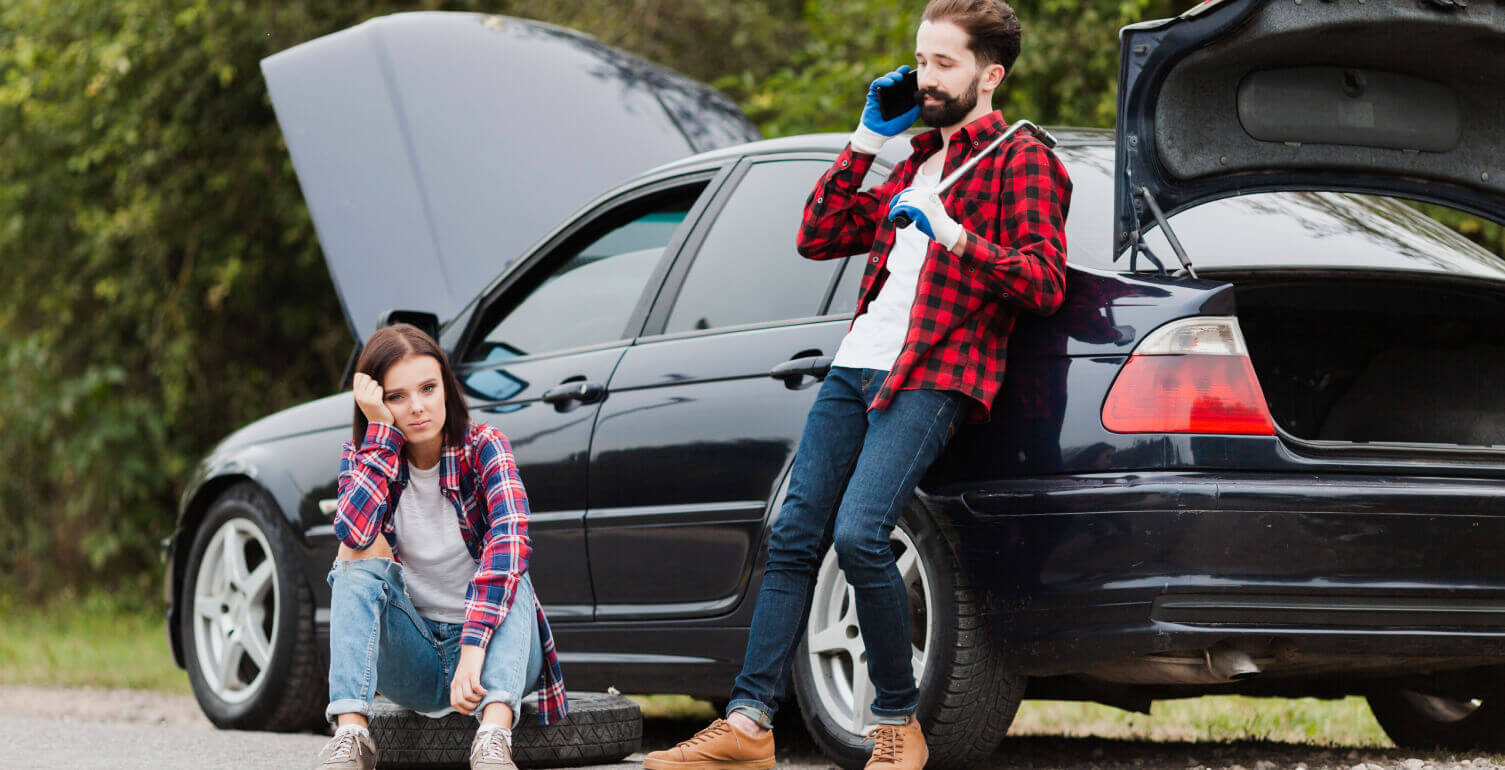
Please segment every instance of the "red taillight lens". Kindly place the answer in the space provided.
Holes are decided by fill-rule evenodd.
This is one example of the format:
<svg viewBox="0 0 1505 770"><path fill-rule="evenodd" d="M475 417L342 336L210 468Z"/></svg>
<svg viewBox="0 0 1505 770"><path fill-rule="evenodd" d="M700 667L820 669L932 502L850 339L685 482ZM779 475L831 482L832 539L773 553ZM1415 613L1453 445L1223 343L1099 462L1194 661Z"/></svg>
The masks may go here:
<svg viewBox="0 0 1505 770"><path fill-rule="evenodd" d="M1252 366L1246 355L1134 355L1127 361L1110 390L1102 411L1103 424L1110 431L1121 433L1193 433L1275 435L1274 426Z"/></svg>

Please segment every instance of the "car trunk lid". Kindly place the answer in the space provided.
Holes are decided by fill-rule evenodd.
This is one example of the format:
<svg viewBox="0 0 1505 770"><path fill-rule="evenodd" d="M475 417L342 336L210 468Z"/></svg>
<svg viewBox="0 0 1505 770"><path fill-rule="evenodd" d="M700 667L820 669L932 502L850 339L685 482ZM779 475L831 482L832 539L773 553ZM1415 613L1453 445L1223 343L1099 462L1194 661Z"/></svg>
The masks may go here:
<svg viewBox="0 0 1505 770"><path fill-rule="evenodd" d="M1115 192L1115 251L1121 255L1155 219L1150 197L1167 216L1209 200L1256 191L1318 189L1382 194L1440 203L1499 221L1505 220L1505 92L1498 85L1498 74L1505 69L1505 5L1495 0L1381 0L1309 1L1211 0L1176 18L1131 26L1122 30Z"/></svg>

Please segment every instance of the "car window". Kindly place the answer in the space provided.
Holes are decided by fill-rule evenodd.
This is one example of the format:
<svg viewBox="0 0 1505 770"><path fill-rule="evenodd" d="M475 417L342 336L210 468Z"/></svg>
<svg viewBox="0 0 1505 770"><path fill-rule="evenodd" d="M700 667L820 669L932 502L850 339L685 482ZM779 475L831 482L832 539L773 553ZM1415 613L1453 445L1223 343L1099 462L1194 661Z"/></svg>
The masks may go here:
<svg viewBox="0 0 1505 770"><path fill-rule="evenodd" d="M813 316L818 315L840 260L814 261L800 257L794 247L805 201L818 178L831 164L818 161L774 161L751 166L714 222L688 271L667 322L665 332L672 333Z"/></svg>
<svg viewBox="0 0 1505 770"><path fill-rule="evenodd" d="M646 203L628 204L628 208L612 212L594 228L595 236L585 236L584 246L570 247L547 263L554 265L532 289L496 323L481 343L466 357L466 361L493 361L609 342L631 336L627 325L665 249L685 219L701 186Z"/></svg>
<svg viewBox="0 0 1505 770"><path fill-rule="evenodd" d="M841 277L833 293L826 313L831 315L855 313L862 279L867 262L866 258L848 258Z"/></svg>

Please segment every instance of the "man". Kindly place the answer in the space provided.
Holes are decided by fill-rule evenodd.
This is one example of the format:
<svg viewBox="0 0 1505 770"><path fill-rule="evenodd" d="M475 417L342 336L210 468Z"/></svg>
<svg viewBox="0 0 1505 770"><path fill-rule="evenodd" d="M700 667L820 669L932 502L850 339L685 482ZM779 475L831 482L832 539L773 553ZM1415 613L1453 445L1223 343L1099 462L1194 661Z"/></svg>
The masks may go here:
<svg viewBox="0 0 1505 770"><path fill-rule="evenodd" d="M727 716L674 748L647 755L646 770L774 767L771 722L791 658L807 620L822 545L831 541L853 592L876 698L870 706L877 723L869 768L921 768L929 755L915 712L919 698L912 668L907 594L888 541L916 485L963 420L985 421L1002 382L1007 339L1020 310L1049 315L1062 303L1065 266L1064 224L1072 186L1062 165L1044 145L1022 132L996 150L940 198L934 190L943 173L955 169L1007 128L990 100L1019 54L1021 31L1013 10L1003 0L931 0L917 32L918 105L900 118L883 120L876 91L901 79L907 67L872 81L859 128L808 199L798 242L801 255L816 260L864 254L866 267L855 319L809 414L781 511L770 536L769 554L741 673L734 684ZM936 129L911 138L912 153L881 186L862 192L859 184L885 142L909 128L918 117ZM897 230L892 220L901 212L913 218L914 226Z"/></svg>

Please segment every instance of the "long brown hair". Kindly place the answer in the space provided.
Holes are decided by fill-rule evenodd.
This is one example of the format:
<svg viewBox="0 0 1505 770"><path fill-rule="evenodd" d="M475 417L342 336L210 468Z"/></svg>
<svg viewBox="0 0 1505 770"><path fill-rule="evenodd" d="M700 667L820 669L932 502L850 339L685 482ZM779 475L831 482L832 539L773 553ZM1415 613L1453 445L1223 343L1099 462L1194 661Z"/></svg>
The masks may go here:
<svg viewBox="0 0 1505 770"><path fill-rule="evenodd" d="M398 362L411 355L428 355L439 363L445 398L446 417L443 429L444 442L458 447L464 443L469 427L468 408L457 379L444 352L430 336L413 325L400 323L379 329L367 340L357 361L356 371L370 376L378 383L382 382L387 371ZM353 429L353 441L358 446L363 441L369 421L357 404L354 408Z"/></svg>

